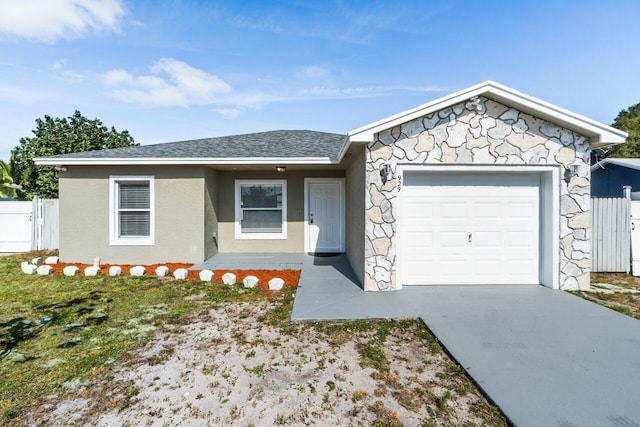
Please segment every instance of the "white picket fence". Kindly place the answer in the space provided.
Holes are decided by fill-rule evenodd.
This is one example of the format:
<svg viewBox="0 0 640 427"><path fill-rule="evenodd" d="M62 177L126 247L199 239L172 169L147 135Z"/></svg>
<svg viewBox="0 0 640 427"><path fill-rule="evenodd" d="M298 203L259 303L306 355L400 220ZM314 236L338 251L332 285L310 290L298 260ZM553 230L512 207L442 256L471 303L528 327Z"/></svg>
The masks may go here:
<svg viewBox="0 0 640 427"><path fill-rule="evenodd" d="M31 219L33 206L33 202L23 201L0 201L0 252L25 252L31 250Z"/></svg>
<svg viewBox="0 0 640 427"><path fill-rule="evenodd" d="M59 205L57 199L41 199L35 196L33 201L0 201L0 253L25 252L32 250L45 250L58 249L59 243Z"/></svg>

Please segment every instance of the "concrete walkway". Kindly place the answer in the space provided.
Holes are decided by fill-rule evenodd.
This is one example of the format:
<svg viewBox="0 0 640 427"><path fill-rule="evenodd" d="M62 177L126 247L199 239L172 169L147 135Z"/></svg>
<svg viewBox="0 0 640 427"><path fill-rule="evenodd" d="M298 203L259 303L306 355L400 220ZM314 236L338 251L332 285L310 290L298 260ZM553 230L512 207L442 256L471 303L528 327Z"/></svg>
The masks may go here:
<svg viewBox="0 0 640 427"><path fill-rule="evenodd" d="M517 426L597 426L640 427L640 322L636 320L561 291L551 290L541 286L438 286L406 287L402 291L383 293L364 292L359 288L345 259L339 256L323 263L305 262L292 313L292 321L408 317L420 317L454 358L461 364L480 387Z"/></svg>
<svg viewBox="0 0 640 427"><path fill-rule="evenodd" d="M220 253L200 264L192 266L190 269L200 270L205 269L267 269L271 270L286 269L293 269L300 270L305 263L308 264L313 258L312 256L302 253Z"/></svg>

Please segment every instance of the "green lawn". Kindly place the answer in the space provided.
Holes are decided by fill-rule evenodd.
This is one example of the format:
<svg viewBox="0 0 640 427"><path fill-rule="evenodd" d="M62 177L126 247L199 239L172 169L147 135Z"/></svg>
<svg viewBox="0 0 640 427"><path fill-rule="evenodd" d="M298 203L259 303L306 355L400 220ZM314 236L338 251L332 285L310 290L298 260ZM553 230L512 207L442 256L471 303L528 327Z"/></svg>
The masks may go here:
<svg viewBox="0 0 640 427"><path fill-rule="evenodd" d="M168 279L121 277L76 277L23 275L20 270L20 263L32 255L0 256L0 385L0 420L19 417L24 409L36 404L43 396L62 391L63 383L105 373L111 361L116 361L128 350L143 345L151 336L150 332L171 323L180 322L184 315L198 309L214 306L219 302L249 301L264 298L268 292L236 286L207 285L196 281L180 281ZM282 299L283 309L274 311L275 319L286 317L290 307L292 290L284 292L290 297Z"/></svg>
<svg viewBox="0 0 640 427"><path fill-rule="evenodd" d="M224 372L234 372L257 383L266 374L282 380L277 390L297 387L306 392L302 413L278 416L274 422L289 423L289 416L303 416L308 421L328 412L330 417L370 420L364 424L402 426L397 410L411 425L421 418L421 425L507 425L502 414L483 397L461 367L450 360L426 326L419 319L340 322L314 322L290 325L289 320L295 289L274 292L166 278L118 276L75 277L24 275L19 262L31 259L35 253L0 257L0 425L18 425L50 415L56 404L66 399L88 398L92 417L110 410L123 411L141 407L141 386L117 376L119 372L134 372L141 367L175 363L189 354L189 344L199 340L184 335L195 322L213 330L225 330L228 334L223 343L213 338L202 350L211 352L204 362L198 358L189 362L189 368L209 375L216 358L220 359L219 374L210 376L212 381L224 383L228 378ZM319 380L314 383L308 378L298 384L289 384L287 369L302 369L310 364ZM361 389L344 368L356 364L353 373L370 378L376 385ZM166 346L153 357L140 356L143 346L165 342ZM279 404L255 389L255 403L269 408ZM237 360L224 356L232 348L245 356ZM169 412L172 403L161 400L156 405ZM287 342L287 357L277 358L283 344ZM174 337L185 337L186 350L180 347ZM266 361L239 369L260 356ZM224 391L232 395L237 377ZM173 344L154 339L157 335L170 339ZM140 422L150 415L141 409ZM231 420L238 409L234 404L230 411ZM255 333L259 338L248 340L248 333ZM209 399L216 397L212 394L195 397ZM184 407L180 397L177 406Z"/></svg>

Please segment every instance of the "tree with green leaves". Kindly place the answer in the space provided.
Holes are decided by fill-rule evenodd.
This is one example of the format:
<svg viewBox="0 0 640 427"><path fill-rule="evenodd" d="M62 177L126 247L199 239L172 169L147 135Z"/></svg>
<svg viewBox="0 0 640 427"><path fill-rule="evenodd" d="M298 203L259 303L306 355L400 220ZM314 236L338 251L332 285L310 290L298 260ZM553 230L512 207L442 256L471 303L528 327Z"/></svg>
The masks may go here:
<svg viewBox="0 0 640 427"><path fill-rule="evenodd" d="M620 112L611 126L629 133L626 144L619 144L613 147L606 157L611 157L634 158L640 157L640 102Z"/></svg>
<svg viewBox="0 0 640 427"><path fill-rule="evenodd" d="M15 198L18 185L14 183L14 161L13 155L9 163L5 163L4 161L0 160L0 199L7 198Z"/></svg>
<svg viewBox="0 0 640 427"><path fill-rule="evenodd" d="M126 130L119 132L113 127L108 128L98 119L89 120L76 110L73 115L67 118L55 118L45 115L44 119L36 118L36 128L32 131L35 136L20 138L20 144L12 150L12 157L14 161L13 180L23 188L17 192L20 199L31 199L34 193L38 193L43 198L58 198L58 172L50 166L33 165L33 158L87 151L100 150L138 145Z"/></svg>

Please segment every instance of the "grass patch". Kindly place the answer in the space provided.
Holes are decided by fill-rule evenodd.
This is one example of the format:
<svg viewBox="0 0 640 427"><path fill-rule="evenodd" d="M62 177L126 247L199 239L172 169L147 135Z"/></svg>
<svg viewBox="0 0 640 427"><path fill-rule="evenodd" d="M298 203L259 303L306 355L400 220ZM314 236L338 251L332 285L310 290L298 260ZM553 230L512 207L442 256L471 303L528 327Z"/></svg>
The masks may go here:
<svg viewBox="0 0 640 427"><path fill-rule="evenodd" d="M135 369L141 365L160 365L181 355L182 336L169 336L170 343L147 354L138 350L152 339L156 331L166 338L168 334L186 334L193 328L180 326L202 321L204 327L213 320L210 309L231 313L232 327L224 339L213 336L211 344L219 345L222 356L237 344L241 356L232 362L251 376L249 400L254 402L270 398L261 385L266 380L278 382L281 366L294 366L299 370L317 361L317 371L334 370L334 374L317 381L304 377L294 384L299 391L322 400L322 411L330 411L333 404L344 400L353 409L347 412L356 418L367 412L370 425L385 426L401 425L398 406L428 418L426 425L455 425L455 413L446 409L455 406L467 390L474 390L463 369L454 365L443 353L437 341L420 320L373 320L338 322L312 322L290 326L289 319L295 288L278 292L165 278L30 276L20 273L20 262L33 255L0 258L0 420L0 425L23 425L45 414L47 406L68 398L88 398L92 415L138 407L141 403L141 384L122 376L121 367ZM307 422L311 409L290 410L278 408L262 424L286 425ZM214 359L202 360L201 373L212 376L212 387L219 387L216 375L235 388L234 370L220 367ZM358 364L371 368L372 388L359 389L348 381L349 368ZM480 398L471 409L490 425L505 425L498 410ZM273 350L277 354L285 345L292 360L259 358ZM228 409L229 425L245 415L233 401ZM418 374L434 364L440 367L436 379L420 379ZM156 390L166 386L159 375L154 377L152 387ZM214 398L222 404L230 403L230 395L219 394ZM193 417L204 417L203 413L187 402ZM348 361L342 358L339 346L349 347ZM314 354L307 345L321 343ZM157 417L162 411L153 409L148 416ZM201 393L194 398L200 400L210 397ZM433 388L441 390L436 398ZM358 350L354 361L353 348Z"/></svg>
<svg viewBox="0 0 640 427"><path fill-rule="evenodd" d="M582 298L595 303L619 312L628 316L640 319L640 293L617 292L571 291L571 293ZM591 285L602 283L612 284L624 289L622 290L640 291L640 279L629 274L617 273L591 273Z"/></svg>
<svg viewBox="0 0 640 427"><path fill-rule="evenodd" d="M222 303L253 301L274 297L269 292L241 287L204 284L196 281L177 281L165 278L120 276L74 277L25 275L21 273L20 262L48 254L33 253L0 257L0 385L0 424L11 422L18 424L25 409L39 405L47 395L62 397L68 392L64 385L73 381L82 381L93 376L107 374L112 363L121 359L126 352L142 346L150 339L154 330L172 323L181 325L190 313ZM284 292L275 314L269 320L275 323L283 323L290 309L293 290ZM135 398L138 390L127 390L125 402ZM158 363L170 355L168 350L149 363Z"/></svg>
<svg viewBox="0 0 640 427"><path fill-rule="evenodd" d="M381 345L381 344L373 340L360 346L359 350L361 355L360 365L363 367L370 367L378 371L388 371L389 367L389 362Z"/></svg>

